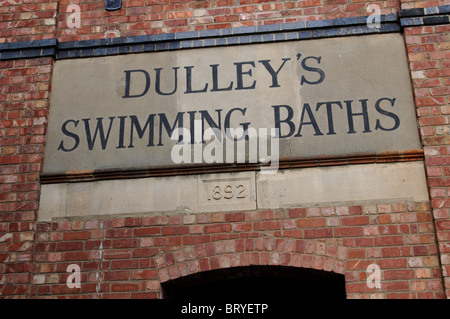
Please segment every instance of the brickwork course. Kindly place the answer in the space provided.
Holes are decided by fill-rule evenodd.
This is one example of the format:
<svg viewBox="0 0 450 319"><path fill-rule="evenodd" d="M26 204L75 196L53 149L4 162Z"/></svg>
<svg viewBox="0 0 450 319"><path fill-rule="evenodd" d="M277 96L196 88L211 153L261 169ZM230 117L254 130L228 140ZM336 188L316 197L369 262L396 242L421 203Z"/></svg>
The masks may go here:
<svg viewBox="0 0 450 319"><path fill-rule="evenodd" d="M105 11L104 1L88 0L2 0L0 4L0 44L4 50L26 48L18 58L0 59L0 298L161 298L161 283L203 271L253 265L274 265L317 269L344 275L347 299L379 298L384 299L450 299L450 138L449 134L450 96L450 49L448 15L449 0L412 1L310 0L294 1L248 0L191 1L187 0L123 0L121 11ZM44 54L44 47L54 48L73 41L96 40L114 37L130 37L287 24L295 22L362 17L370 15L366 7L371 4L379 5L382 15L393 16L404 38L416 106L418 128L422 144L430 199L428 203L407 201L370 205L301 207L285 209L171 215L167 216L120 216L100 219L90 218L67 221L39 222L38 218L45 137L50 105L51 84L55 53ZM381 289L371 289L366 285L367 266L374 263L381 268ZM82 288L69 288L66 283L70 263L81 266ZM71 4L78 4L81 10L81 27L71 29L67 24Z"/></svg>

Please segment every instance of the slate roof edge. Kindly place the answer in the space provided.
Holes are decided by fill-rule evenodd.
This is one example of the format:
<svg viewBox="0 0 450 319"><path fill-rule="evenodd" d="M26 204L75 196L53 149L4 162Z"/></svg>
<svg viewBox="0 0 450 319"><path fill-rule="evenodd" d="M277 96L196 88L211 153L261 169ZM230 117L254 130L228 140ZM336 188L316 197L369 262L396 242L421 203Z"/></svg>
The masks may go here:
<svg viewBox="0 0 450 319"><path fill-rule="evenodd" d="M77 58L142 52L150 52L201 47L270 42L288 40L296 40L375 33L401 32L401 27L450 23L450 16L445 14L450 12L450 5L434 7L398 10L397 14L380 15L380 28L375 28L370 17L365 16L333 19L294 22L290 23L265 25L220 29L147 35L101 39L60 42L56 39L48 39L32 41L12 42L0 44L0 60L45 57L50 56L56 59Z"/></svg>

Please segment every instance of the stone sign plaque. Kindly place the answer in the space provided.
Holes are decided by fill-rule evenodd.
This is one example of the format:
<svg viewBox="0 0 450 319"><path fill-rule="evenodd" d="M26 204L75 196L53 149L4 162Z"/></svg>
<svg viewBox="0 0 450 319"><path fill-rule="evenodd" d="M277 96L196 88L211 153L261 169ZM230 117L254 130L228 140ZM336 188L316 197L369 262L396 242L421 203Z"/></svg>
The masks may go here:
<svg viewBox="0 0 450 319"><path fill-rule="evenodd" d="M403 39L400 34L380 34L361 37L351 37L217 47L56 61L54 69L44 171L48 175L61 175L78 171L171 168L195 164L213 165L222 161L228 163L233 156L227 157L227 129L255 130L257 138L273 129L277 134L270 142L277 141L279 161L325 156L332 157L354 154L420 149L414 105ZM222 142L223 149L216 148L207 150L208 141ZM258 143L256 161L261 162L263 149ZM252 161L250 147L245 156L247 161ZM188 147L193 153L185 153ZM268 148L274 151L271 143Z"/></svg>

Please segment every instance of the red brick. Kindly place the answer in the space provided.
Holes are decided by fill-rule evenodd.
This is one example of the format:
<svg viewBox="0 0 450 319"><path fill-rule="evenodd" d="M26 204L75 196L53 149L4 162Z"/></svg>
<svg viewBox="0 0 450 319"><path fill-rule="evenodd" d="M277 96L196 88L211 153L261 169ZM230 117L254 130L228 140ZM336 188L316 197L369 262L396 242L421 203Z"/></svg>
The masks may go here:
<svg viewBox="0 0 450 319"><path fill-rule="evenodd" d="M51 291L53 295L68 294L72 294L76 292L81 290L78 288L70 288L65 284L62 285L52 285L51 287Z"/></svg>
<svg viewBox="0 0 450 319"><path fill-rule="evenodd" d="M88 260L89 258L89 252L87 251L84 251L80 252L67 252L62 254L62 260L65 261L77 261Z"/></svg>
<svg viewBox="0 0 450 319"><path fill-rule="evenodd" d="M450 220L440 220L435 222L436 226L436 229L439 230L450 230Z"/></svg>
<svg viewBox="0 0 450 319"><path fill-rule="evenodd" d="M128 237L132 237L132 232L134 232L130 229L116 228L114 229L108 229L106 232L106 237L109 238L115 238Z"/></svg>
<svg viewBox="0 0 450 319"><path fill-rule="evenodd" d="M207 258L203 258L205 259L200 259L199 262L200 267L200 271L206 271L210 270L209 261Z"/></svg>
<svg viewBox="0 0 450 319"><path fill-rule="evenodd" d="M128 283L115 283L111 285L111 291L114 292L135 291L137 291L139 288L138 284Z"/></svg>
<svg viewBox="0 0 450 319"><path fill-rule="evenodd" d="M183 239L183 244L186 245L195 245L203 243L206 243L210 241L210 235L204 235L196 236L193 235L189 236L184 236Z"/></svg>
<svg viewBox="0 0 450 319"><path fill-rule="evenodd" d="M295 218L306 217L306 208L298 208L296 209L289 209L289 217L293 219Z"/></svg>
<svg viewBox="0 0 450 319"><path fill-rule="evenodd" d="M138 247L139 245L139 241L136 239L127 239L121 238L123 239L117 239L112 241L112 247L115 248L131 248Z"/></svg>
<svg viewBox="0 0 450 319"><path fill-rule="evenodd" d="M90 238L90 234L92 234L88 231L81 231L77 232L65 232L63 235L64 240L68 240L66 241L73 240L85 240Z"/></svg>
<svg viewBox="0 0 450 319"><path fill-rule="evenodd" d="M365 249L350 249L348 253L348 258L351 259L364 259L365 257Z"/></svg>
<svg viewBox="0 0 450 319"><path fill-rule="evenodd" d="M265 221L263 222L255 222L253 228L258 231L259 230L276 230L281 229L281 222L277 221Z"/></svg>
<svg viewBox="0 0 450 319"><path fill-rule="evenodd" d="M115 260L111 262L111 269L125 269L138 268L139 266L139 260L135 259L133 260Z"/></svg>
<svg viewBox="0 0 450 319"><path fill-rule="evenodd" d="M132 279L157 279L157 274L156 270L134 270L136 271L132 271L131 274Z"/></svg>
<svg viewBox="0 0 450 319"><path fill-rule="evenodd" d="M210 260L210 266L211 270L218 269L220 268L219 259L218 257L211 257Z"/></svg>
<svg viewBox="0 0 450 319"><path fill-rule="evenodd" d="M252 224L250 223L235 223L237 224L232 224L232 230L236 232L249 231L251 231L252 227Z"/></svg>
<svg viewBox="0 0 450 319"><path fill-rule="evenodd" d="M106 271L103 276L105 281L118 281L129 280L130 278L130 272L128 271Z"/></svg>
<svg viewBox="0 0 450 319"><path fill-rule="evenodd" d="M134 236L136 237L149 236L153 236L161 233L161 228L159 227L147 227L145 228L138 228L134 229Z"/></svg>
<svg viewBox="0 0 450 319"><path fill-rule="evenodd" d="M167 227L163 227L162 226L161 233L163 236L172 235L184 235L189 234L189 226L165 226Z"/></svg>
<svg viewBox="0 0 450 319"><path fill-rule="evenodd" d="M204 228L205 235L207 233L216 233L229 232L231 229L231 225L229 224L217 224L215 225L206 225Z"/></svg>
<svg viewBox="0 0 450 319"><path fill-rule="evenodd" d="M384 270L383 273L383 279L386 280L392 280L411 279L415 278L415 275L414 270L400 269L402 270Z"/></svg>
<svg viewBox="0 0 450 319"><path fill-rule="evenodd" d="M351 206L350 205L349 210L350 215L362 215L362 206Z"/></svg>
<svg viewBox="0 0 450 319"><path fill-rule="evenodd" d="M156 255L159 251L159 249L157 248L136 248L138 249L134 249L132 254L133 258L150 257Z"/></svg>
<svg viewBox="0 0 450 319"><path fill-rule="evenodd" d="M57 243L56 248L57 251L77 250L83 250L83 242L59 242L61 243Z"/></svg>
<svg viewBox="0 0 450 319"><path fill-rule="evenodd" d="M334 229L334 231L335 235L339 237L358 237L363 236L363 227L341 227Z"/></svg>
<svg viewBox="0 0 450 319"><path fill-rule="evenodd" d="M445 103L445 98L443 97L426 97L422 98L416 98L416 103L417 107L430 106L437 106L444 105ZM426 120L422 120L422 125L439 125L440 122L438 121L435 122L433 119L435 117L432 117Z"/></svg>
<svg viewBox="0 0 450 319"><path fill-rule="evenodd" d="M269 220L274 218L274 212L272 211L261 211L260 214L260 219L263 220Z"/></svg>
<svg viewBox="0 0 450 319"><path fill-rule="evenodd" d="M302 218L296 220L296 224L298 228L307 228L320 227L324 227L326 224L326 219L324 218Z"/></svg>
<svg viewBox="0 0 450 319"><path fill-rule="evenodd" d="M376 246L392 246L403 245L404 243L404 241L403 236L384 236L380 237L376 237L374 238L374 242Z"/></svg>
<svg viewBox="0 0 450 319"><path fill-rule="evenodd" d="M342 217L341 220L341 224L345 226L365 225L367 225L369 224L369 216L359 216L357 217Z"/></svg>
<svg viewBox="0 0 450 319"><path fill-rule="evenodd" d="M388 291L409 291L409 282L407 281L399 281L385 282L383 281L381 285L382 289Z"/></svg>
<svg viewBox="0 0 450 319"><path fill-rule="evenodd" d="M136 293L132 293L131 295L131 299L158 299L159 297L158 293L154 292L138 292Z"/></svg>
<svg viewBox="0 0 450 319"><path fill-rule="evenodd" d="M304 230L304 238L329 238L333 237L333 230L329 228L327 229L321 228L319 229L308 229Z"/></svg>
<svg viewBox="0 0 450 319"><path fill-rule="evenodd" d="M415 62L411 63L411 70L421 70L432 69L436 69L438 66L438 62L434 61L427 61L423 62Z"/></svg>
<svg viewBox="0 0 450 319"><path fill-rule="evenodd" d="M245 214L243 213L227 213L229 214L225 214L225 221L228 222L233 222L244 221L245 219Z"/></svg>

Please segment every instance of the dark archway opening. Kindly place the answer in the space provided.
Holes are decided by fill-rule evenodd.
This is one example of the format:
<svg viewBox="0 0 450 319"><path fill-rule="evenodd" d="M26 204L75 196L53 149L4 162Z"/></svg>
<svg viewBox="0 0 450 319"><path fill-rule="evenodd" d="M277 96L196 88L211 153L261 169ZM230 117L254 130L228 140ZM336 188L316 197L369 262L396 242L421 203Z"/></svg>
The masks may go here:
<svg viewBox="0 0 450 319"><path fill-rule="evenodd" d="M292 301L320 299L346 299L344 275L311 269L281 266L247 266L245 267L236 267L202 272L172 280L162 284L163 298L178 301L211 300L230 301L234 300L275 301Z"/></svg>

